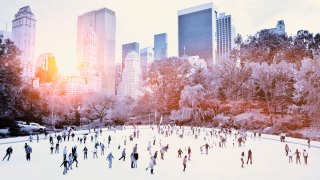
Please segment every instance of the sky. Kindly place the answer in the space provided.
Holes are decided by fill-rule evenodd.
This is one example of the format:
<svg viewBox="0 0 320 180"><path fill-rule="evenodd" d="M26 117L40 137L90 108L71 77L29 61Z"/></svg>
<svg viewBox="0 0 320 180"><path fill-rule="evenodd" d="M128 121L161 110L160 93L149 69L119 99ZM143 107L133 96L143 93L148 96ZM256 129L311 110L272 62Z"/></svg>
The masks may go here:
<svg viewBox="0 0 320 180"><path fill-rule="evenodd" d="M43 53L49 52L55 55L61 72L66 72L75 67L76 57L76 45L77 17L86 12L106 7L116 12L116 62L121 62L121 45L135 41L140 43L140 48L149 47L153 46L153 35L164 32L168 33L168 56L177 56L178 52L178 24L177 11L186 8L210 2L213 2L218 8L218 12L226 12L227 15L231 15L234 20L236 31L244 37L251 35L262 29L275 27L278 20L285 20L286 30L289 35L294 34L301 29L306 29L313 33L320 32L320 25L319 21L320 13L320 5L319 0L218 0L214 1L206 0L0 0L0 30L11 29L14 16L22 6L30 5L37 21L36 38L36 58Z"/></svg>

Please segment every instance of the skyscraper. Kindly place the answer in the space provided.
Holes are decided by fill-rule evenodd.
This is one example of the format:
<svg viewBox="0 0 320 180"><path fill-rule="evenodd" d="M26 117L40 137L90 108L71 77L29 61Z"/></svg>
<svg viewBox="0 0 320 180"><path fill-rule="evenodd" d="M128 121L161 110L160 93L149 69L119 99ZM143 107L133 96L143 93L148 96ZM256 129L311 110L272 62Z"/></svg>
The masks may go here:
<svg viewBox="0 0 320 180"><path fill-rule="evenodd" d="M119 87L117 95L121 98L128 96L133 97L131 98L136 98L140 95L140 91L139 91L141 71L140 66L139 55L134 51L130 51L126 57L125 60L125 68L123 68L122 79L120 85L119 83Z"/></svg>
<svg viewBox="0 0 320 180"><path fill-rule="evenodd" d="M153 48L149 47L145 48L140 50L140 64L142 80L145 80L147 78L147 74L149 69L150 64L153 62L154 58L154 53Z"/></svg>
<svg viewBox="0 0 320 180"><path fill-rule="evenodd" d="M80 74L85 80L87 86L87 90L90 91L97 92L101 92L102 82L101 71L99 71L97 64L98 64L97 57L97 40L96 35L94 31L93 26L91 26L89 31L85 34L84 41L83 59L80 63Z"/></svg>
<svg viewBox="0 0 320 180"><path fill-rule="evenodd" d="M231 51L234 46L235 30L235 29L231 15L225 15L225 13L220 13L218 19L216 20L217 30L217 61L219 62L230 59L229 58L229 56Z"/></svg>
<svg viewBox="0 0 320 180"><path fill-rule="evenodd" d="M23 70L22 71L22 77L25 79L30 79L34 77L35 68L34 64L35 58L34 60L35 44L36 23L36 19L29 6L25 6L25 7L20 8L17 14L16 13L14 19L12 22L12 37L15 44L21 51L21 55L19 56Z"/></svg>
<svg viewBox="0 0 320 180"><path fill-rule="evenodd" d="M208 65L208 66L212 66L213 63L215 63L216 39L216 25L217 11L213 3L205 4L189 8L178 11L178 53L180 57L185 55L190 56L194 56L198 55L201 59L205 59Z"/></svg>
<svg viewBox="0 0 320 180"><path fill-rule="evenodd" d="M102 76L102 91L106 92L110 94L115 94L115 43L116 23L116 19L115 12L106 8L88 12L78 17L77 26L77 57L79 65L85 58L85 52L84 54L86 44L85 41L85 35L89 32L91 27L94 31L96 36L96 60L98 69ZM90 57L89 59L84 61L90 61Z"/></svg>
<svg viewBox="0 0 320 180"><path fill-rule="evenodd" d="M167 58L167 33L161 33L163 34L158 34L154 35L154 59L157 60Z"/></svg>
<svg viewBox="0 0 320 180"><path fill-rule="evenodd" d="M39 78L40 83L53 82L57 81L58 75L58 70L56 64L56 60L53 54L49 53L42 53L37 59L36 64L35 77Z"/></svg>
<svg viewBox="0 0 320 180"><path fill-rule="evenodd" d="M126 56L127 56L129 52L133 51L137 53L139 57L140 54L139 49L140 51L139 47L139 43L137 42L131 42L133 43L123 44L122 47L122 70L123 70L125 66L125 62Z"/></svg>

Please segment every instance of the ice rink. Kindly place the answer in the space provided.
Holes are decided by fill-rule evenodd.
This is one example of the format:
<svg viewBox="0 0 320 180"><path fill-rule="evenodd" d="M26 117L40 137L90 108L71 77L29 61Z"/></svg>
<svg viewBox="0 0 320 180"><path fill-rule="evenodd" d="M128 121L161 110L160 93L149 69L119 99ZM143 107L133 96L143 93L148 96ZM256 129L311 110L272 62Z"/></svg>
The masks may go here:
<svg viewBox="0 0 320 180"><path fill-rule="evenodd" d="M185 135L182 139L177 136L175 130L172 136L159 135L157 130L152 130L148 127L137 127L140 131L140 137L130 141L128 137L132 134L134 130L128 127L124 130L110 131L104 130L101 136L98 136L98 141L104 143L106 147L105 154L101 155L100 146L98 149L98 159L93 159L92 151L95 143L90 140L91 133L88 135L86 145L77 141L78 134L81 138L84 131L78 132L74 141L62 141L59 154L50 154L50 148L49 139L41 140L37 144L35 136L32 144L27 141L23 142L9 143L8 142L28 140L28 137L24 137L4 139L0 139L0 151L1 161L8 146L13 146L13 152L10 161L5 160L0 162L0 177L4 180L8 179L13 180L21 179L44 180L77 179L85 180L102 179L140 180L147 179L153 179L162 180L166 179L187 180L212 179L223 180L274 180L278 179L287 180L319 180L320 156L320 149L316 147L307 148L305 140L287 138L289 147L293 150L298 149L301 153L305 148L309 154L308 165L304 165L302 154L301 157L301 164L295 164L295 155L293 158L293 163L289 164L284 150L285 144L278 141L280 137L263 134L261 140L252 138L249 132L245 146L238 147L237 141L233 147L234 135L227 135L227 141L226 148L222 148L217 145L219 140L215 137L204 140L206 134L201 127L200 137L196 140L191 132L185 129ZM68 146L68 154L71 153L71 147L77 145L78 158L79 164L77 169L73 164L73 170L68 171L67 175L63 175L63 167L60 167L63 159L63 147ZM154 175L150 175L150 170L146 171L145 168L149 165L150 156L147 150L149 140L152 143L154 135L156 138L156 145L152 147L152 156L157 149L158 153L157 163L154 169ZM180 147L183 151L182 156L186 155L188 146L192 148L191 161L188 161L186 171L183 172L182 158L177 158L177 152ZM246 165L241 169L240 155L243 150L246 156L249 149L253 151L253 165ZM138 168L130 169L130 153L132 152L134 144L138 144L138 151L139 155L138 164ZM26 161L24 147L25 142L31 145L33 151L31 155L31 162ZM164 160L160 160L160 139L162 145L170 144L168 151L164 156ZM200 146L204 145L207 140L210 146L209 155L200 153ZM105 159L111 150L115 158L111 169L108 168L108 161ZM126 147L126 161L118 160L124 147ZM85 145L88 149L88 159L84 160L82 151ZM108 148L108 137L110 134L112 138L110 148ZM314 146L319 146L319 142L310 142ZM124 146L124 140L127 136L127 144ZM118 150L118 145L122 146ZM56 137L54 141L56 144Z"/></svg>

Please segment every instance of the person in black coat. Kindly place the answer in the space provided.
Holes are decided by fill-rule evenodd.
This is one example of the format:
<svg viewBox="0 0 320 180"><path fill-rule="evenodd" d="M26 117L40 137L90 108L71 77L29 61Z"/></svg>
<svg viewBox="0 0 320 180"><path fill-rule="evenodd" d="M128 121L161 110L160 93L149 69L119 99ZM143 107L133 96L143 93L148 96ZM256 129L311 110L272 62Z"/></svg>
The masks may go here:
<svg viewBox="0 0 320 180"><path fill-rule="evenodd" d="M7 160L8 162L10 158L13 151L12 147L10 147L12 146L8 147L6 151L6 155L4 157L2 161L4 161L4 159L8 156Z"/></svg>
<svg viewBox="0 0 320 180"><path fill-rule="evenodd" d="M248 165L248 163L250 159L250 164L252 164L252 153L251 148L248 152L248 157L246 165L247 163Z"/></svg>

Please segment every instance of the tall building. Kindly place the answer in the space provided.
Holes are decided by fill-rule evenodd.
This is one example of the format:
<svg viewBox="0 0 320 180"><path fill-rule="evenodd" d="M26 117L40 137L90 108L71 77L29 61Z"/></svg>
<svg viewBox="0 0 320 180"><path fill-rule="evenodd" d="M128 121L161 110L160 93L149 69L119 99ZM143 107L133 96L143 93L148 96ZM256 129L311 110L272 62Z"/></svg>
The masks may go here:
<svg viewBox="0 0 320 180"><path fill-rule="evenodd" d="M286 33L285 29L285 25L284 20L281 20L277 21L277 24L275 28L265 29L261 31L268 31L268 32L280 35L285 35Z"/></svg>
<svg viewBox="0 0 320 180"><path fill-rule="evenodd" d="M90 91L97 92L101 92L102 90L102 71L100 71L97 65L98 64L97 57L97 39L93 26L91 26L89 31L85 34L84 40L83 53L82 59L80 63L80 74L85 81L87 86L87 90Z"/></svg>
<svg viewBox="0 0 320 180"><path fill-rule="evenodd" d="M39 78L39 83L52 82L57 81L58 71L56 63L56 60L53 54L49 53L42 53L37 59L36 64L35 77Z"/></svg>
<svg viewBox="0 0 320 180"><path fill-rule="evenodd" d="M121 63L117 63L115 67L116 71L115 69L115 82L116 94L118 94L118 88L121 81L122 71L122 63L120 62Z"/></svg>
<svg viewBox="0 0 320 180"><path fill-rule="evenodd" d="M132 97L133 98L137 98L140 94L140 89L139 91L140 84L140 80L141 72L140 65L139 56L136 52L132 51L131 50L126 57L125 62L125 66L123 70L121 83L119 85L118 94L117 92L118 97L122 98L128 96Z"/></svg>
<svg viewBox="0 0 320 180"><path fill-rule="evenodd" d="M133 43L123 44L122 47L122 71L125 67L125 61L127 56L129 52L133 51L137 53L139 57L140 52L139 54L140 47L139 49L139 43L137 42L131 42Z"/></svg>
<svg viewBox="0 0 320 180"><path fill-rule="evenodd" d="M91 55L86 56L84 52L86 48L87 43L85 43L86 39L86 34L92 29L94 30L96 38L96 59L98 70L102 77L102 91L111 94L115 94L115 43L116 23L116 19L115 12L106 8L88 12L83 14L78 17L77 26L77 56L79 67L82 61L91 61L90 57Z"/></svg>
<svg viewBox="0 0 320 180"><path fill-rule="evenodd" d="M140 50L140 60L141 76L142 80L145 80L147 78L147 74L149 69L149 67L153 61L154 59L154 52L153 48L149 47L145 48Z"/></svg>
<svg viewBox="0 0 320 180"><path fill-rule="evenodd" d="M73 96L86 92L86 88L85 81L82 77L78 76L66 76L65 78L64 76L63 82L65 89L67 95L72 96Z"/></svg>
<svg viewBox="0 0 320 180"><path fill-rule="evenodd" d="M218 62L224 61L229 59L230 53L234 46L235 30L235 29L231 15L225 15L225 13L220 13L219 16L216 21L217 33L217 52L216 57Z"/></svg>
<svg viewBox="0 0 320 180"><path fill-rule="evenodd" d="M22 72L22 77L25 79L30 79L34 77L35 68L34 65L35 40L36 26L36 19L29 6L25 6L25 7L20 8L17 14L16 13L14 19L12 22L12 37L15 44L21 51L21 55L19 57L23 69Z"/></svg>
<svg viewBox="0 0 320 180"><path fill-rule="evenodd" d="M217 12L216 8L212 2L205 4L189 8L178 11L178 53L180 57L185 56L195 56L199 55L200 59L205 59L208 65L208 66L212 66L216 61L215 57L216 49L216 26Z"/></svg>
<svg viewBox="0 0 320 180"><path fill-rule="evenodd" d="M163 59L167 58L168 54L167 56L167 33L161 33L163 34L158 34L154 35L154 59L157 60Z"/></svg>

